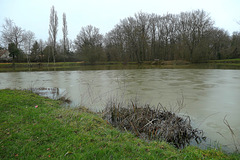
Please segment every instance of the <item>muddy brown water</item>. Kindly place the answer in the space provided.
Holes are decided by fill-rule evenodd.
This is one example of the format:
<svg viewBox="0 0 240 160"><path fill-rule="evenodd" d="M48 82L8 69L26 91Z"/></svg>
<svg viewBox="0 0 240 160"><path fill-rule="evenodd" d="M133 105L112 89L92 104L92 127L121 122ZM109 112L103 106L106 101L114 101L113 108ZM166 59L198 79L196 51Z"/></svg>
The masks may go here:
<svg viewBox="0 0 240 160"><path fill-rule="evenodd" d="M133 98L137 98L141 103L149 103L155 106L160 102L161 104L169 109L177 109L177 101L184 100L185 107L181 110L181 114L186 114L190 116L197 127L204 130L205 134L213 141L216 141L225 146L234 149L232 137L228 128L223 122L224 116L235 132L237 143L240 143L240 70L206 69L132 69L128 70L89 70L67 71L49 71L27 72L8 72L0 73L0 89L9 88L27 89L32 88L58 88L59 95L67 95L72 101L71 106L83 105L94 111L101 111L109 99L121 101L127 101Z"/></svg>

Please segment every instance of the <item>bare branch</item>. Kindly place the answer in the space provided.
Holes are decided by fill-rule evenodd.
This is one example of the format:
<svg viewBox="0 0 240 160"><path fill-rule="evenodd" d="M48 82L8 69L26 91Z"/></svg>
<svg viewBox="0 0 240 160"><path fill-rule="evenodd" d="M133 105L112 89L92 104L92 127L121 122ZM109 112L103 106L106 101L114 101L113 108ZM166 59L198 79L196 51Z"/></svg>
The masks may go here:
<svg viewBox="0 0 240 160"><path fill-rule="evenodd" d="M55 63L56 47L56 41L58 29L57 30L58 24L58 19L57 12L55 10L54 6L52 6L50 14L49 32L49 39L52 46L52 54L54 63Z"/></svg>

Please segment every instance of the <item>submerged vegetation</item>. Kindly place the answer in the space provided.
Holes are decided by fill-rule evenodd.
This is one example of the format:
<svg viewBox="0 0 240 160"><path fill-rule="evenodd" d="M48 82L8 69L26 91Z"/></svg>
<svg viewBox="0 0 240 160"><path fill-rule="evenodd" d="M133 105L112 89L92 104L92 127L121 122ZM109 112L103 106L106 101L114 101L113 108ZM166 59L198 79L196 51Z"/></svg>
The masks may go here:
<svg viewBox="0 0 240 160"><path fill-rule="evenodd" d="M94 113L89 112L86 108L68 108L60 106L61 101L53 100L33 94L32 92L28 91L10 90L6 89L4 90L0 90L0 121L1 125L0 129L1 139L0 159L45 159L49 158L60 159L240 159L240 154L234 154L228 155L219 150L214 149L202 150L195 147L189 146L184 149L179 150L170 145L165 142L159 141L152 141L148 142L140 139L129 132L123 132L113 127L107 122Z"/></svg>

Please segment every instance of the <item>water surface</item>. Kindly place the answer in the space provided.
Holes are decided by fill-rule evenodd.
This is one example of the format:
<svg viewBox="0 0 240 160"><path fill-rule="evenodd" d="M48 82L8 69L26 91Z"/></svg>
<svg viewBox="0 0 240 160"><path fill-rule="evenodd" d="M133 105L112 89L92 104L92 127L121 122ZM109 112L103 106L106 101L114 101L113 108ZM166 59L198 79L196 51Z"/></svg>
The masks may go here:
<svg viewBox="0 0 240 160"><path fill-rule="evenodd" d="M207 136L213 140L217 140L224 145L233 144L229 130L224 124L223 120L225 116L238 138L240 137L240 70L205 69L131 69L129 70L89 70L67 71L50 71L28 72L10 72L0 73L0 89L7 88L22 88L20 89L45 87L56 88L60 88L60 90L65 92L72 101L72 106L83 105L94 111L99 111L103 109L107 101L112 98L121 101L127 101L132 98L138 98L141 103L149 103L156 106L159 102L169 109L176 109L178 101L184 100L185 108L181 109L181 113L190 115L196 126L205 131Z"/></svg>

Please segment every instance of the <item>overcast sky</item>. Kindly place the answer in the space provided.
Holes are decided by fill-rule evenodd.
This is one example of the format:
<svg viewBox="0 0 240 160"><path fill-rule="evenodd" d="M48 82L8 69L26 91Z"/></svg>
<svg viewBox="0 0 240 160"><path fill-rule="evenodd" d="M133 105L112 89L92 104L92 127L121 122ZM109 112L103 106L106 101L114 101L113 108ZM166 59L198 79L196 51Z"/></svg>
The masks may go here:
<svg viewBox="0 0 240 160"><path fill-rule="evenodd" d="M215 26L225 29L231 34L235 31L240 31L240 26L235 22L240 21L240 0L0 0L0 27L4 22L5 17L13 20L17 26L19 26L26 30L29 30L35 33L36 39L40 39L47 40L48 34L50 11L53 4L58 15L59 20L58 33L58 39L62 38L62 13L66 13L69 36L69 39L74 40L82 27L89 25L92 25L100 29L100 33L104 34L113 29L115 25L119 23L120 20L131 16L140 11L150 13L155 13L161 15L168 13L179 14L177 13L195 10L202 9L210 14L211 18L215 21ZM0 30L2 30L1 26Z"/></svg>

